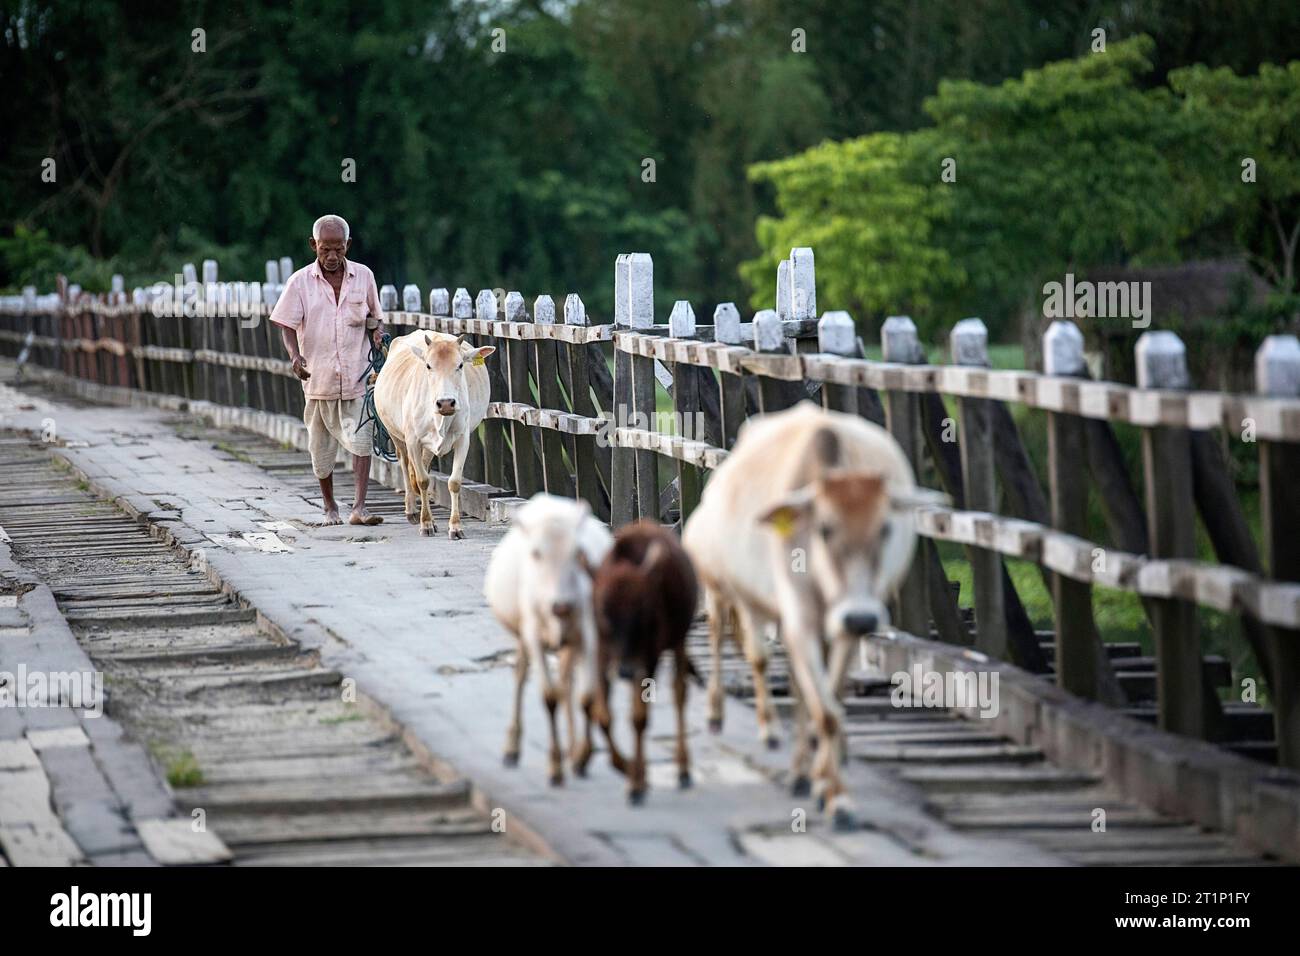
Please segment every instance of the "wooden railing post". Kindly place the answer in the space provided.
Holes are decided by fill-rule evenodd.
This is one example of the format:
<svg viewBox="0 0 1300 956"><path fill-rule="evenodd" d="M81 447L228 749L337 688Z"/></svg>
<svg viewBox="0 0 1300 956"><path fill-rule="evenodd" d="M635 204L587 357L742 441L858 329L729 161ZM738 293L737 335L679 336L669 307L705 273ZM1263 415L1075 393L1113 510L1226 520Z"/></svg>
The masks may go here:
<svg viewBox="0 0 1300 956"><path fill-rule="evenodd" d="M543 488L537 464L530 427L521 422L511 421L510 428L514 473L514 488L517 496L530 498ZM535 404L529 384L528 367L528 342L520 339L505 339L507 358L506 362L509 399L512 403ZM495 292L486 289L480 291L475 302L476 316L480 321L498 321ZM510 304L517 310L507 320L518 322L527 321L521 296L518 301Z"/></svg>
<svg viewBox="0 0 1300 956"><path fill-rule="evenodd" d="M610 515L608 502L602 483L609 481L609 448L599 448L595 435L576 435L573 440L573 465L576 479L578 496L589 502L593 512L599 519L607 521ZM560 360L568 364L570 389L570 402L573 414L594 418L596 411L591 392L587 348L583 343L565 346ZM573 328L584 328L589 325L584 303L577 293L569 293L564 301L564 324Z"/></svg>
<svg viewBox="0 0 1300 956"><path fill-rule="evenodd" d="M562 411L564 407L560 385L556 341L549 339L538 339L534 342L536 376L539 408ZM541 435L544 488L548 493L571 498L575 493L573 478L564 462L563 440L560 433L552 429L540 429ZM555 326L556 316L554 301L550 295L540 295L534 300L533 321L539 325ZM522 296L512 291L507 297L507 315L511 314L510 304L513 296L518 296L522 311Z"/></svg>
<svg viewBox="0 0 1300 956"><path fill-rule="evenodd" d="M694 367L686 364L675 364L672 370L674 379L673 402L678 435L687 440L699 440L700 420L702 416L698 380ZM686 521L699 502L703 481L698 467L678 459L676 463L679 505L679 527L684 527ZM679 300L674 305L669 321L670 334L673 339L692 340L697 336L695 315L689 301Z"/></svg>
<svg viewBox="0 0 1300 956"><path fill-rule="evenodd" d="M791 352L785 336L782 321L775 310L761 310L755 316L753 324L753 349L758 352L787 355ZM766 414L792 407L804 396L803 383L763 376L758 376L758 383L761 412Z"/></svg>
<svg viewBox="0 0 1300 956"><path fill-rule="evenodd" d="M1296 582L1300 580L1300 446L1294 443L1260 441L1261 522L1269 572L1274 579ZM1300 770L1300 631L1273 627L1270 642L1273 654L1272 682L1269 688L1273 703L1279 766ZM1257 351L1255 373L1257 391L1271 396L1293 398L1300 396L1300 343L1294 335L1275 335L1267 338Z"/></svg>
<svg viewBox="0 0 1300 956"><path fill-rule="evenodd" d="M818 322L818 352L845 357L856 357L858 352L858 342L855 324L847 311L827 311ZM859 413L857 387L827 382L823 384L821 392L823 408L855 415Z"/></svg>
<svg viewBox="0 0 1300 956"><path fill-rule="evenodd" d="M966 509L997 513L997 486L989 399L963 398L958 401L961 411L960 451ZM972 546L968 550L973 579L976 614L975 649L997 659L1007 660L1009 653L1006 607L1000 555L993 550ZM949 336L953 364L988 368L987 330L981 319L967 318L957 322Z"/></svg>
<svg viewBox="0 0 1300 956"><path fill-rule="evenodd" d="M611 464L611 524L615 529L634 520L637 511L636 496L636 469L634 450L615 445L612 449ZM632 355L616 348L614 352L614 381L612 414L608 426L608 433L612 437L616 430L627 425L633 399ZM615 332L627 331L631 329L630 312L630 254L618 254L615 265Z"/></svg>
<svg viewBox="0 0 1300 956"><path fill-rule="evenodd" d="M929 637L929 617L927 610L931 588L927 581L931 559L927 552L934 546L923 539L913 559L912 565L899 591L897 627L909 633L925 638ZM886 426L901 448L919 482L922 464L919 407L915 394L901 391L886 392L884 403ZM882 326L881 337L884 361L915 365L921 359L921 350L915 325L909 317L896 316L888 318ZM944 639L956 639L957 632L954 626L939 630ZM951 593L935 594L951 608ZM948 588L946 577L934 587ZM850 346L856 353L857 345L855 336ZM939 560L936 552L933 557L935 564Z"/></svg>
<svg viewBox="0 0 1300 956"><path fill-rule="evenodd" d="M1063 689L1088 699L1100 699L1102 665L1110 666L1097 655L1105 647L1099 647L1093 618L1091 585L1055 572L1050 578L1055 614L1055 666L1057 683ZM1047 411L1048 475L1051 523L1055 530L1087 539L1088 474L1083 464L1086 460L1086 444L1082 421L1077 416ZM1047 376L1081 377L1086 370L1082 334L1073 322L1053 321L1044 333L1042 340L1043 368Z"/></svg>
<svg viewBox="0 0 1300 956"><path fill-rule="evenodd" d="M729 449L734 445L739 428L747 416L744 376L721 371L718 376L724 447ZM728 302L716 305L714 315L714 340L720 344L739 346L743 344L740 313L734 303Z"/></svg>
<svg viewBox="0 0 1300 956"><path fill-rule="evenodd" d="M648 253L633 253L628 256L628 319L633 330L649 331L654 325L653 261ZM631 359L632 390L630 411L634 418L633 425L656 431L656 392L655 359L634 354ZM658 521L660 494L657 453L647 449L636 449L636 513L638 517Z"/></svg>
<svg viewBox="0 0 1300 956"><path fill-rule="evenodd" d="M1142 440L1146 504L1151 554L1155 558L1188 559L1196 557L1195 516L1189 431L1184 428L1158 425L1143 429ZM1206 731L1205 696L1196 605L1173 598L1152 599L1153 628L1157 662L1157 702L1160 728L1203 739ZM1189 383L1183 343L1173 331L1144 331L1136 346L1137 383L1140 388L1185 389Z"/></svg>

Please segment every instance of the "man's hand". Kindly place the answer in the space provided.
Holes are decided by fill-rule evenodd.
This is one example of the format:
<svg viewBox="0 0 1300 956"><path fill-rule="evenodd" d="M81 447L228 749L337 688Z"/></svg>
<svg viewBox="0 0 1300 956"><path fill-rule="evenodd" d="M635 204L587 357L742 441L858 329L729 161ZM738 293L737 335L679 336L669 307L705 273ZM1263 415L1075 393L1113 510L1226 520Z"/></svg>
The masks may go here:
<svg viewBox="0 0 1300 956"><path fill-rule="evenodd" d="M385 332L385 328L381 322L372 332L372 340L376 348L382 348L382 339Z"/></svg>
<svg viewBox="0 0 1300 956"><path fill-rule="evenodd" d="M310 374L307 370L305 359L300 355L293 357L291 368L294 374L301 380L306 380L310 378Z"/></svg>

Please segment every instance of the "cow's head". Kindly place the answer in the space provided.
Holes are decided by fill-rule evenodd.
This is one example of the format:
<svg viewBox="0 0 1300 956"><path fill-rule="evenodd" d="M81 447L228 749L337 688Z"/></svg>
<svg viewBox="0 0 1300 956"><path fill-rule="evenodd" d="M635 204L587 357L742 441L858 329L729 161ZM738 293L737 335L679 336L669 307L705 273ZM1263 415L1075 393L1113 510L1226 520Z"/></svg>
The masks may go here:
<svg viewBox="0 0 1300 956"><path fill-rule="evenodd" d="M408 346L415 357L424 363L429 375L429 385L435 410L443 419L448 420L467 404L469 395L466 379L466 370L476 364L480 364L496 350L494 346L475 347L449 334L425 332Z"/></svg>
<svg viewBox="0 0 1300 956"><path fill-rule="evenodd" d="M885 604L908 567L916 541L911 506L919 502L915 489L891 488L884 476L878 472L840 467L836 433L824 428L814 438L814 452L823 469L819 476L770 507L760 518L780 536L791 551L802 549L803 567L787 559L784 565L804 580L817 599L825 633L829 637L864 635L887 627L891 621Z"/></svg>
<svg viewBox="0 0 1300 956"><path fill-rule="evenodd" d="M590 607L592 569L583 550L581 528L591 511L587 501L536 496L529 505L541 498L547 499L547 506L543 508L525 506L514 518L513 526L522 532L527 550L525 574L529 575L529 587L533 594L543 595L550 615L561 622L568 622Z"/></svg>

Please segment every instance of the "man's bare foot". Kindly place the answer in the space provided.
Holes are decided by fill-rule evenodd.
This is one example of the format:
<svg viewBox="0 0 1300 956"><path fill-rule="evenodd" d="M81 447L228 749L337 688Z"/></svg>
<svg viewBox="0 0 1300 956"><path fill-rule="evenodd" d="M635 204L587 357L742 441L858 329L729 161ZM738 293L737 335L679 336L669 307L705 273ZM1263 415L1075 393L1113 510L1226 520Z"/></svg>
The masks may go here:
<svg viewBox="0 0 1300 956"><path fill-rule="evenodd" d="M371 526L380 524L383 520L382 516L370 513L366 508L357 509L353 508L349 518L349 523L353 525L364 525Z"/></svg>
<svg viewBox="0 0 1300 956"><path fill-rule="evenodd" d="M323 526L333 526L342 524L338 510L336 506L326 506L324 510L324 519L322 523Z"/></svg>

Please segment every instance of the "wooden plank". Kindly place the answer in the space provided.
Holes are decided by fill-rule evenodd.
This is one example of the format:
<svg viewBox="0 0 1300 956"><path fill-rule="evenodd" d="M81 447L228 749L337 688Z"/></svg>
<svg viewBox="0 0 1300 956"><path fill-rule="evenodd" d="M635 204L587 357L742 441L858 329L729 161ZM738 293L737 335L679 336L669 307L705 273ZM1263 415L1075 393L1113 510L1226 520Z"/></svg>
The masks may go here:
<svg viewBox="0 0 1300 956"><path fill-rule="evenodd" d="M695 368L685 364L673 363L672 370L674 378L672 393L673 405L678 433L688 440L700 440L702 414L698 381ZM680 527L684 527L686 521L699 503L703 481L700 468L678 459L676 463ZM681 300L675 304L669 320L669 335L678 342L696 341L697 335L694 312L688 302Z"/></svg>
<svg viewBox="0 0 1300 956"><path fill-rule="evenodd" d="M1260 510L1264 544L1272 577L1283 581L1300 582L1300 453L1300 444L1261 441L1259 447ZM1279 765L1300 770L1300 630L1276 629L1269 635L1272 652L1272 692ZM1300 394L1300 345L1295 336L1270 336L1259 348L1256 361L1256 387L1262 394L1287 397Z"/></svg>
<svg viewBox="0 0 1300 956"><path fill-rule="evenodd" d="M608 464L603 473L600 464L602 458L596 435L588 436L573 436L572 461L577 481L577 495L589 502L596 517L603 521L610 519L610 505L608 493ZM571 410L574 414L586 417L596 417L596 409L591 390L587 345L567 345L561 347L560 361L567 367ZM581 326L588 322L585 307L577 293L566 296L564 307L564 320L566 325ZM605 446L603 459L607 464L609 457L609 448Z"/></svg>
<svg viewBox="0 0 1300 956"><path fill-rule="evenodd" d="M1091 586L1062 574L1051 574L1050 586L1055 612L1055 664L1057 684L1065 690L1090 700L1105 699L1116 705L1122 703L1118 687L1098 635L1093 616ZM1086 538L1088 531L1088 475L1079 465L1084 459L1085 436L1082 423L1077 416L1048 411L1047 416L1048 454L1051 524L1056 530ZM1043 335L1044 366L1055 376L1078 375L1085 369L1082 335L1073 323L1054 322ZM1029 520L1037 520L1031 514L1042 506L1035 498L1037 482L1030 473L1019 482L1021 506Z"/></svg>
<svg viewBox="0 0 1300 956"><path fill-rule="evenodd" d="M998 512L998 493L993 454L992 420L988 399L961 398L960 449L965 505L968 509L993 513ZM1010 660L1005 596L1001 576L1001 557L989 549L970 546L968 553L973 579L977 625L975 639L976 649L997 659ZM957 323L951 334L951 349L954 362L971 366L988 367L987 332L981 320L967 319Z"/></svg>
<svg viewBox="0 0 1300 956"><path fill-rule="evenodd" d="M657 407L654 359L636 356L631 356L632 389L630 409L632 426L656 432ZM636 517L659 521L660 485L658 471L659 465L657 453L647 448L638 448L634 451L636 491Z"/></svg>
<svg viewBox="0 0 1300 956"><path fill-rule="evenodd" d="M533 365L537 386L539 407L562 411L565 407L559 375L558 345L553 340L539 339L534 344ZM562 435L553 430L541 429L543 487L548 493L565 497L573 497L575 493L574 480L565 461ZM534 321L540 324L555 324L555 304L549 295L536 298L534 305Z"/></svg>
<svg viewBox="0 0 1300 956"><path fill-rule="evenodd" d="M511 447L514 479L511 485L518 496L528 498L542 490L542 481L533 447L533 439L528 426L513 421L510 425ZM528 353L531 342L511 339L506 342L506 367L509 401L535 404L529 384L528 365Z"/></svg>
<svg viewBox="0 0 1300 956"><path fill-rule="evenodd" d="M1196 551L1190 439L1187 429L1155 426L1143 431L1142 442L1149 536L1152 555L1158 558L1194 558ZM1195 605L1172 597L1153 600L1153 634L1159 666L1157 681L1159 725L1164 730L1202 738L1206 735L1205 690L1203 684L1199 632ZM1174 332L1144 332L1137 344L1138 383L1160 387L1186 387L1185 349Z"/></svg>
<svg viewBox="0 0 1300 956"><path fill-rule="evenodd" d="M911 567L899 590L896 618L902 630L923 637L929 637L929 618L927 612L930 596L927 578L934 566L923 549L914 555ZM885 394L884 405L886 426L900 446L915 475L920 476L922 467L919 404L916 395L899 391L891 391ZM889 317L883 325L881 335L886 361L911 362L919 360L921 352L915 325L910 319L903 317ZM941 596L945 603L949 602L946 577L939 566ZM950 628L952 617L942 608L939 614L950 637L957 638ZM826 389L844 389L849 391L855 414L858 407L857 397L848 386L826 385ZM855 333L846 347L854 348L858 345ZM832 395L825 400L845 401L845 396ZM828 341L822 351L829 351L835 344Z"/></svg>

